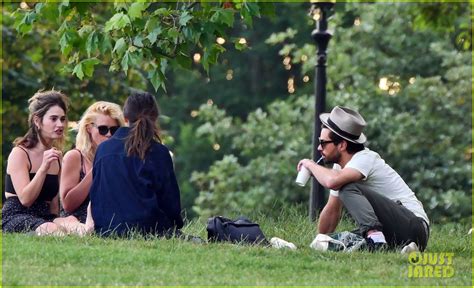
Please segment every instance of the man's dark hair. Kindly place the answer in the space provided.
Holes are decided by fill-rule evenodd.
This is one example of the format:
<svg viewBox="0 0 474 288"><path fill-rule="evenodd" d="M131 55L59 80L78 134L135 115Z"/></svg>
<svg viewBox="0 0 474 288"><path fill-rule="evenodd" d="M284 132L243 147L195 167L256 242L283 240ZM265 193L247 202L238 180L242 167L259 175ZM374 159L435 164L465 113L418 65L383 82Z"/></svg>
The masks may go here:
<svg viewBox="0 0 474 288"><path fill-rule="evenodd" d="M354 143L343 138L336 134L332 131L330 131L329 136L329 137L334 143L336 145L342 142L342 141L346 141L347 143L347 147L346 149L349 154L354 154L357 152L364 150L365 148L364 144L362 144ZM323 128L327 128L327 127L323 125Z"/></svg>

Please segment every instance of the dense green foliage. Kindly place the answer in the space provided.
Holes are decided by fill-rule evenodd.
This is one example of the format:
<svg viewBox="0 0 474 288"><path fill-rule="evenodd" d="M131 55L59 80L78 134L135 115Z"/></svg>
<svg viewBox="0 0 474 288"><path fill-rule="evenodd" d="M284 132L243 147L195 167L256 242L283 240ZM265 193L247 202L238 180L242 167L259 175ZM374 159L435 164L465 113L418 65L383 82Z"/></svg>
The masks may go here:
<svg viewBox="0 0 474 288"><path fill-rule="evenodd" d="M275 102L268 106L266 111L259 109L249 114L246 122L239 124L237 120L225 115L225 112L212 105L203 105L199 111L199 118L206 122L197 129L196 134L213 139L210 141L228 149L229 153L223 159L215 162L207 172L200 172L194 173L191 180L199 187L200 194L196 201L195 210L201 215L225 214L226 211L239 211L244 214L259 208L268 213L274 212L278 213L280 207L286 202L301 202L305 200L306 192L302 189L294 185L295 165L301 156L310 154L313 110L310 97L300 97L287 101L281 101Z"/></svg>
<svg viewBox="0 0 474 288"><path fill-rule="evenodd" d="M269 215L280 209L285 202L306 203L309 190L293 185L296 162L303 157L310 157L313 119L313 83L316 48L310 36L315 24L307 15L310 5L306 3L237 3L221 2L194 4L189 2L161 3L83 3L63 1L59 3L41 3L19 10L20 3L3 4L3 88L2 92L3 166L11 147L11 141L25 132L27 99L38 89L55 87L66 92L71 98L70 120L75 121L92 101L105 100L121 104L132 88L155 91L163 114L159 121L166 135L165 142L174 153L177 174L182 193L182 202L188 216L260 210ZM337 3L329 25L333 33L328 52L328 109L334 105L346 105L359 109L368 121L369 147L380 153L404 178L423 202L432 220L456 220L471 215L471 114L470 69L471 29L468 4L376 3ZM216 43L217 36L226 39L224 44ZM192 59L196 52L202 57L197 61ZM238 44L242 37L247 44ZM259 16L275 14L273 18Z"/></svg>
<svg viewBox="0 0 474 288"><path fill-rule="evenodd" d="M128 240L105 239L95 236L81 238L73 237L56 238L50 237L35 237L19 234L3 234L3 272L2 282L4 286L96 286L155 286L180 285L203 286L213 285L290 286L350 286L354 285L369 286L391 285L396 286L470 286L472 273L471 266L471 236L466 234L471 225L452 224L432 226L431 238L426 252L437 253L453 253L454 276L449 278L428 277L420 278L408 278L409 263L408 257L395 252L378 253L358 252L353 253L333 252L316 252L308 247L315 235L314 228L303 211L286 207L278 217L271 218L260 215L252 219L259 223L268 238L277 236L292 242L299 248L295 251L249 246L240 246L229 244L212 244L198 245L183 241L158 239L145 240L139 237ZM206 238L205 219L200 218L185 227L185 232ZM351 222L344 220L340 229L347 230L352 228Z"/></svg>
<svg viewBox="0 0 474 288"><path fill-rule="evenodd" d="M235 3L225 2L168 2L155 3L144 1L122 1L111 4L88 2L78 2L60 1L60 3L36 3L21 12L16 13L15 27L22 34L30 33L34 22L43 20L52 25L51 29L57 29L62 54L68 61L66 68L80 79L93 77L95 66L104 62L109 64L109 71L123 71L126 75L132 67L148 78L155 90L161 87L166 90L165 83L168 66L179 66L190 69L192 53L202 52L201 66L208 72L210 66L216 63L219 55L226 50L220 43L216 42L216 37L227 37L225 28L233 28L236 14L240 15L245 25L252 26L254 16L273 15L273 4L246 2ZM236 49L245 49L246 43L237 38L233 39Z"/></svg>

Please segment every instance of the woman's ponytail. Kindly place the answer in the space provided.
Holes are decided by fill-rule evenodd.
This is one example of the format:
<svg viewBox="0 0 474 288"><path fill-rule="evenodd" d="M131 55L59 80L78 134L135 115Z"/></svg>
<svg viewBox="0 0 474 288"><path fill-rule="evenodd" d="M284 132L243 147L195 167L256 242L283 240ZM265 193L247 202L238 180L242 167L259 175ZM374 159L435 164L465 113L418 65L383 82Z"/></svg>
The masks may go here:
<svg viewBox="0 0 474 288"><path fill-rule="evenodd" d="M142 161L154 141L162 142L159 135L159 129L156 122L159 114L157 105L155 99L151 94L144 92L140 93L134 93L128 98L124 106L124 115L130 122L130 131L125 143L128 156L137 155Z"/></svg>

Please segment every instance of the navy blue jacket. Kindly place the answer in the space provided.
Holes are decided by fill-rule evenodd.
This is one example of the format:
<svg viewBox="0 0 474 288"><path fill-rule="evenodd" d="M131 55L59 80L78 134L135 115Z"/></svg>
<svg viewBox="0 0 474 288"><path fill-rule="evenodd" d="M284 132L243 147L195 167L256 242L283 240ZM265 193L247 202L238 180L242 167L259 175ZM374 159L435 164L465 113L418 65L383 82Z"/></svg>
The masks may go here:
<svg viewBox="0 0 474 288"><path fill-rule="evenodd" d="M90 193L90 197L92 208L92 214L95 224L95 231L100 234L106 236L112 233L124 235L132 229L142 234L162 234L173 229L180 229L184 224L181 216L180 193L174 172L172 160L168 149L163 145L157 142L153 143L144 160L142 160L137 156L128 157L125 148L125 138L131 130L127 127L120 127L111 138L99 145L95 157L93 167L93 181Z"/></svg>

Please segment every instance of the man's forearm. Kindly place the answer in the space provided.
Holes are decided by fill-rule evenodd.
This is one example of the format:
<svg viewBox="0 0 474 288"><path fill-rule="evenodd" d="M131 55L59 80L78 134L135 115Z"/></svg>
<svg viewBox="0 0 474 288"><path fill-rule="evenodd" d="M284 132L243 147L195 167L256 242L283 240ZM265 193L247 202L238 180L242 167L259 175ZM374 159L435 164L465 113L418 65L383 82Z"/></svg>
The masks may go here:
<svg viewBox="0 0 474 288"><path fill-rule="evenodd" d="M340 218L340 211L330 210L325 207L322 211L319 218L318 225L318 233L325 234L333 233L335 230L339 222Z"/></svg>

